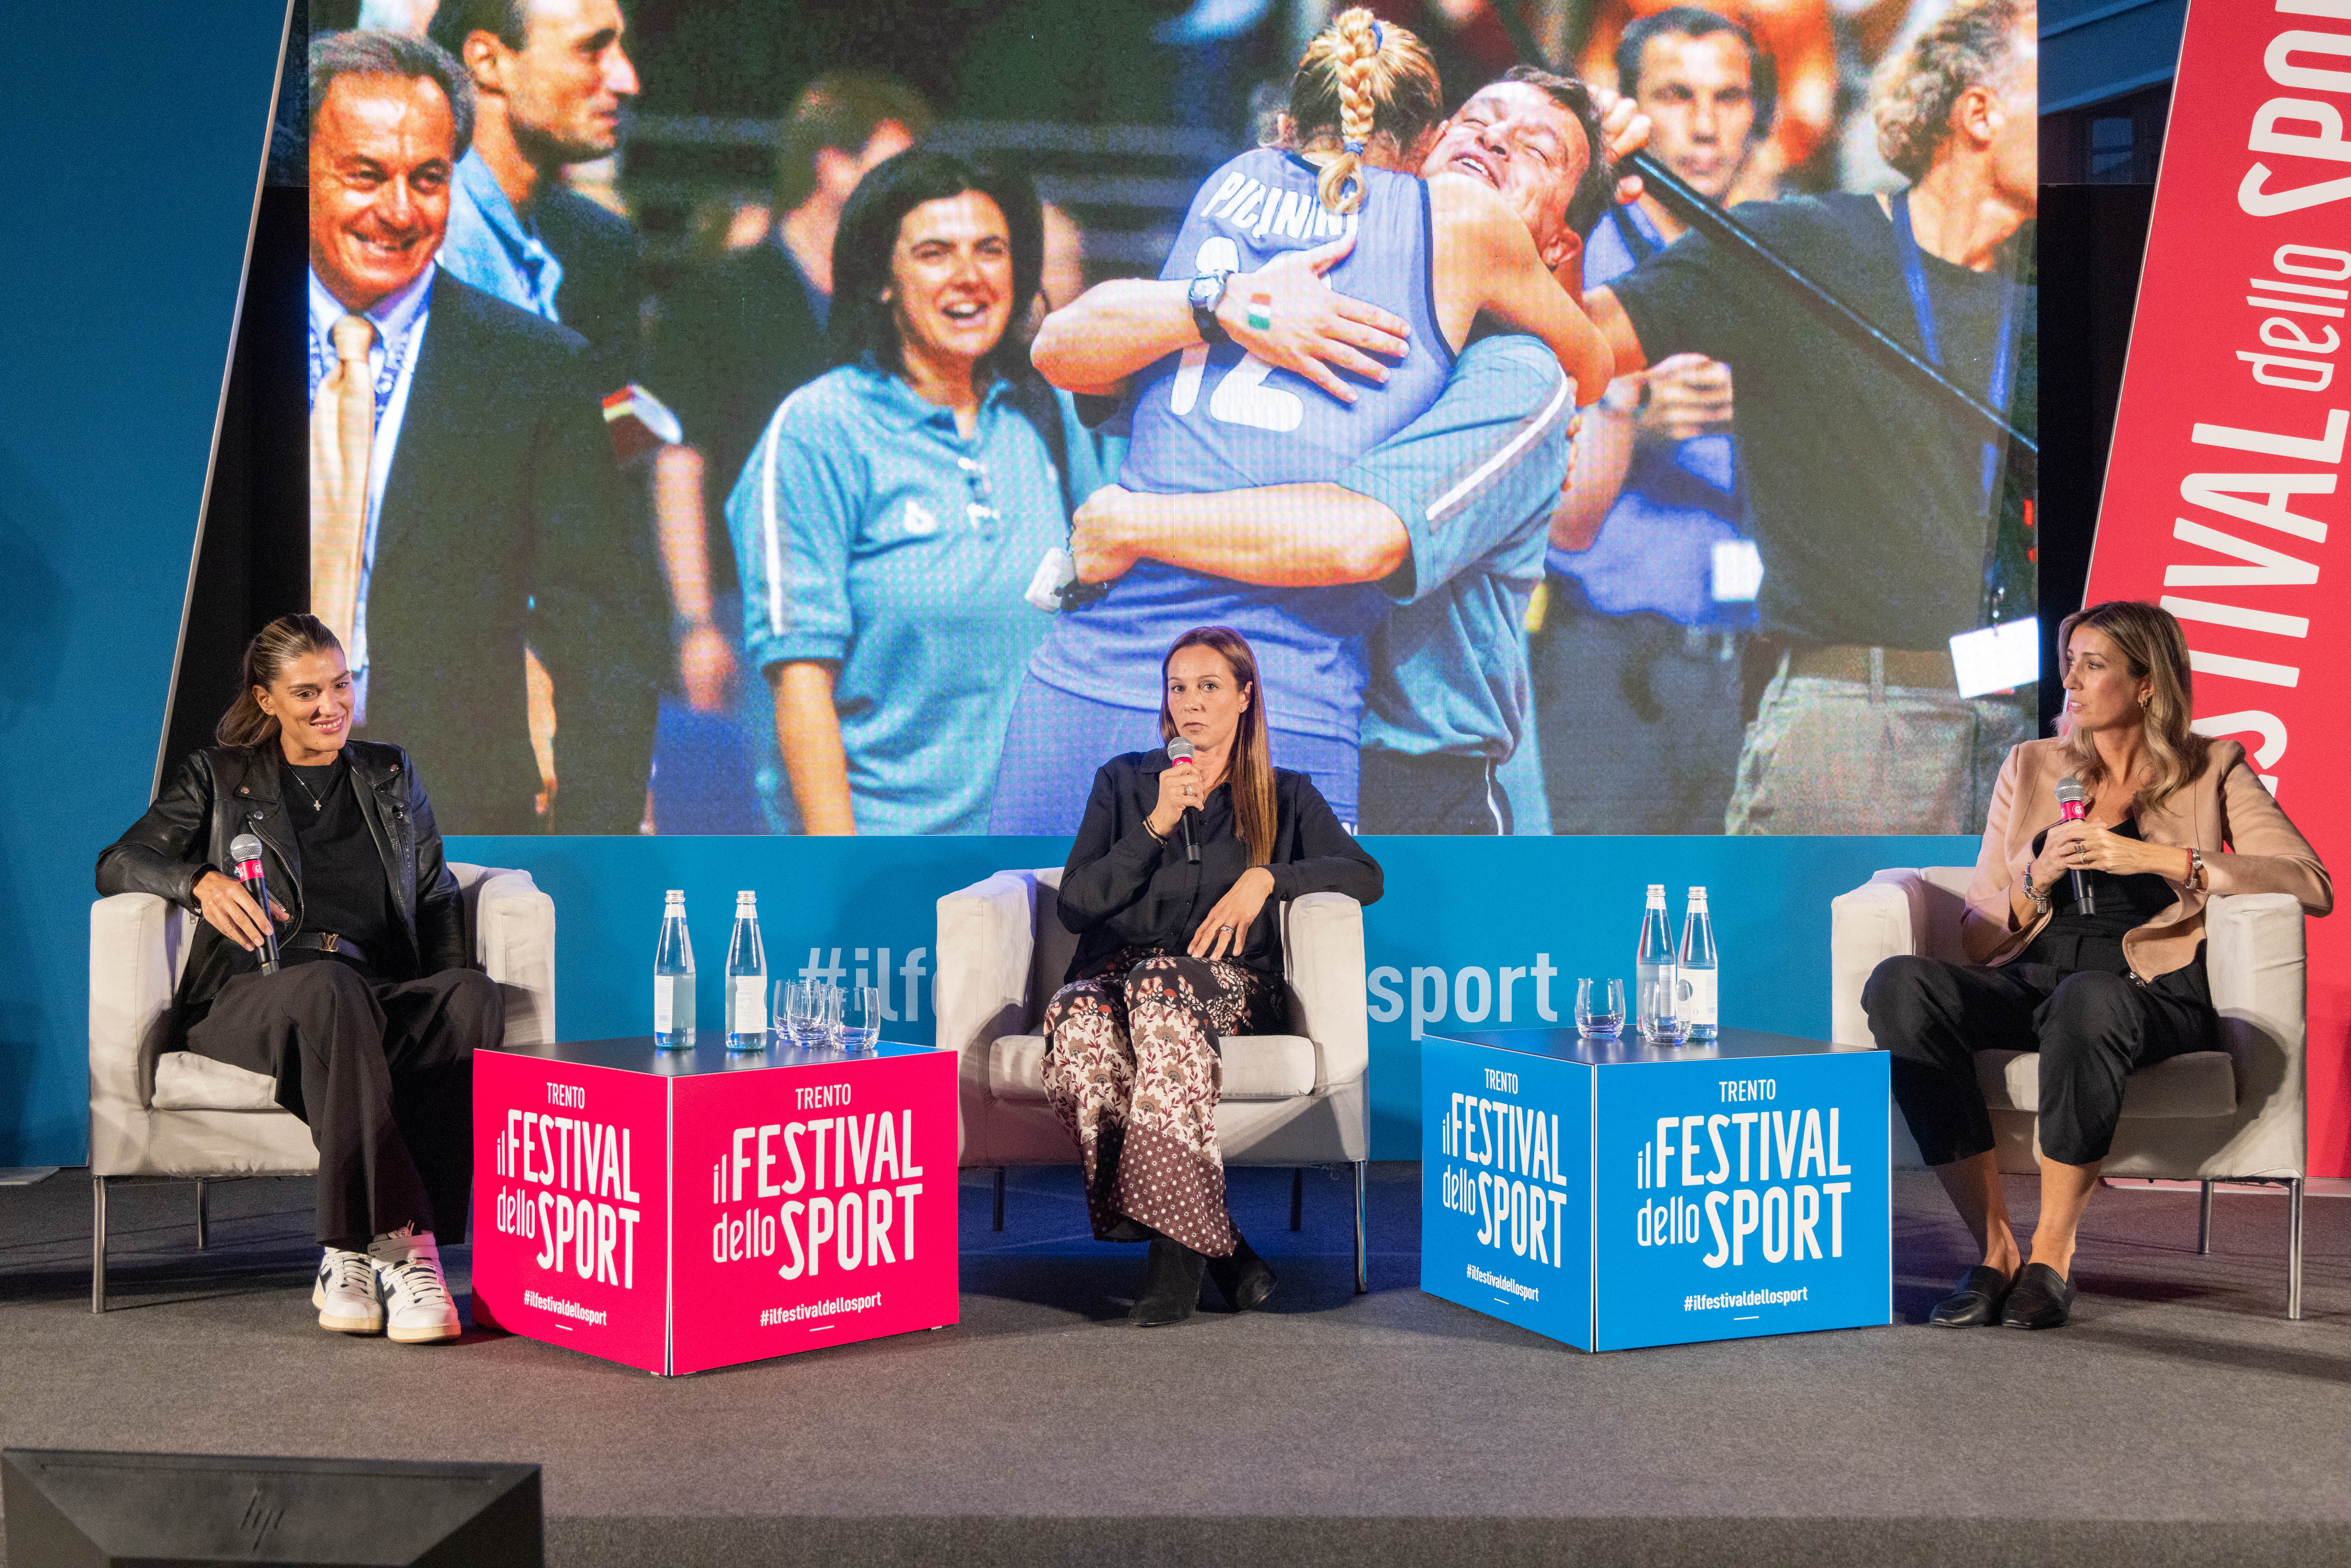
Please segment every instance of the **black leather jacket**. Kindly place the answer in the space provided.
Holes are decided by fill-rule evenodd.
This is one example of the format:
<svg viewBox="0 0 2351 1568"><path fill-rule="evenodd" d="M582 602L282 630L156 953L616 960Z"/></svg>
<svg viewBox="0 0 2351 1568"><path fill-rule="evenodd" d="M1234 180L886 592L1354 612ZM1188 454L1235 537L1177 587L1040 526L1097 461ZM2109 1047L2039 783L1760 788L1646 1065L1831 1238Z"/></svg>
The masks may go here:
<svg viewBox="0 0 2351 1568"><path fill-rule="evenodd" d="M281 800L280 748L267 742L259 747L214 747L189 757L146 813L98 859L95 881L99 894L150 893L196 911L193 887L209 869L233 874L230 842L249 831L264 843L263 866L271 894L300 922L303 902L298 844ZM470 966L464 936L462 899L454 876L446 868L432 808L404 749L390 744L351 740L344 748L361 810L382 862L405 940L404 949L369 956L371 967L389 979L405 979ZM183 1028L214 997L230 976L256 968L259 960L207 924L200 924L174 999Z"/></svg>

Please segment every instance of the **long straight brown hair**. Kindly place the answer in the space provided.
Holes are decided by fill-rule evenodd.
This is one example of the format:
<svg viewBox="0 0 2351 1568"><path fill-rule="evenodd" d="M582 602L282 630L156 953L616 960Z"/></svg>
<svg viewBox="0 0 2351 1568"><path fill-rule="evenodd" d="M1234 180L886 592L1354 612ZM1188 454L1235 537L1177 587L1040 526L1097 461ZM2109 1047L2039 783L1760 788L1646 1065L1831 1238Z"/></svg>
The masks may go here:
<svg viewBox="0 0 2351 1568"><path fill-rule="evenodd" d="M2151 694L2144 708L2143 738L2154 777L2138 796L2139 806L2151 810L2202 773L2210 742L2192 732L2192 674L2184 631L2171 612L2147 601L2116 601L2090 606L2062 620L2059 630L2060 674L2071 664L2071 637L2077 628L2097 629L2111 641L2134 678L2150 677ZM2067 752L2084 786L2095 791L2105 767L2089 733L2078 731L2060 716Z"/></svg>
<svg viewBox="0 0 2351 1568"><path fill-rule="evenodd" d="M276 738L280 731L280 721L259 707L255 690L271 687L294 660L329 650L343 652L338 638L323 621L306 612L280 616L266 625L247 644L241 660L239 695L216 725L215 740L222 746L257 747Z"/></svg>
<svg viewBox="0 0 2351 1568"><path fill-rule="evenodd" d="M1165 693L1166 671L1176 653L1195 645L1209 648L1225 660L1237 684L1249 695L1249 706L1238 725L1227 778L1231 791L1237 829L1247 849L1251 866L1270 863L1275 839L1276 808L1264 699L1253 651L1242 634L1228 626L1205 626L1186 632L1173 643L1163 660L1161 729L1164 741L1177 737Z"/></svg>

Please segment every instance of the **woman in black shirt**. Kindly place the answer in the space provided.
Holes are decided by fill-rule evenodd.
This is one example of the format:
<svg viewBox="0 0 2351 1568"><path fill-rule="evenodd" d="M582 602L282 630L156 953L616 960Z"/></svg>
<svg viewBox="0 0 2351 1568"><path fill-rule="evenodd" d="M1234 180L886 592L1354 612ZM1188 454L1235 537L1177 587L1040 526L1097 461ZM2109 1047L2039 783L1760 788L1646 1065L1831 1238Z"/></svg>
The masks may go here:
<svg viewBox="0 0 2351 1568"><path fill-rule="evenodd" d="M1080 1145L1092 1223L1098 1239L1151 1242L1145 1281L1130 1317L1144 1326L1180 1321L1195 1310L1204 1272L1212 1273L1236 1311L1258 1305L1273 1288L1274 1274L1240 1237L1228 1215L1214 1115L1222 1074L1217 1051L1223 1034L1277 1032L1288 1018L1277 903L1318 891L1341 892L1368 904L1381 896L1382 871L1344 830L1307 776L1270 767L1266 720L1252 652L1238 632L1213 626L1185 632L1163 662L1162 749L1117 757L1099 770L1059 892L1060 918L1081 937L1068 979L1045 1010L1047 1098Z"/></svg>
<svg viewBox="0 0 2351 1568"><path fill-rule="evenodd" d="M203 917L175 993L170 1045L273 1077L277 1103L307 1122L319 1152L316 1227L324 1251L311 1297L321 1328L420 1343L457 1337L462 1326L438 1260L437 1243L464 1240L471 1184L471 1053L501 1041L505 1003L497 984L468 962L459 891L445 864L433 810L406 753L395 745L350 739L359 706L340 640L319 618L288 614L263 628L245 651L241 695L215 731L221 744L188 758L148 811L98 860L99 893L149 892ZM230 872L236 838L257 839L269 911ZM275 973L263 971L263 953L274 934L280 956Z"/></svg>

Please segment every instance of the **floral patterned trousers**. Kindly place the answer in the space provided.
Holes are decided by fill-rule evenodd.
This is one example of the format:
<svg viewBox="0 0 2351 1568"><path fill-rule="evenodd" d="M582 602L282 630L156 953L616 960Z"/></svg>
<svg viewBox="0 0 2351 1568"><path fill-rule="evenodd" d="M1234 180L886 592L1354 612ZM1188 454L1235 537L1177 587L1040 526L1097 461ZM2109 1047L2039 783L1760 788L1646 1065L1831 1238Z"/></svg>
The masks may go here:
<svg viewBox="0 0 2351 1568"><path fill-rule="evenodd" d="M1276 979L1240 964L1132 947L1116 954L1101 972L1060 988L1045 1010L1048 1048L1042 1073L1049 1103L1079 1143L1093 1233L1102 1239L1123 1215L1209 1257L1230 1256L1238 1240L1226 1208L1224 1175L1214 1120L1221 1086L1220 1039L1224 1034L1279 1030L1282 988Z"/></svg>

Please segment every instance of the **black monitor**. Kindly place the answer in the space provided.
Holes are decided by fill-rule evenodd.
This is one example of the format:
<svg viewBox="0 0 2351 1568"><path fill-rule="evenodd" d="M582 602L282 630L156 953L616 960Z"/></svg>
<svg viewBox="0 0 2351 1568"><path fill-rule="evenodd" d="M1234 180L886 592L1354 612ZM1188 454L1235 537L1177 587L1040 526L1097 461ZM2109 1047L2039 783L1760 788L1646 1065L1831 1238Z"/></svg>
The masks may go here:
<svg viewBox="0 0 2351 1568"><path fill-rule="evenodd" d="M118 1564L295 1563L377 1568L544 1568L540 1472L538 1465L14 1449L0 1450L0 1499L9 1568L111 1568Z"/></svg>

